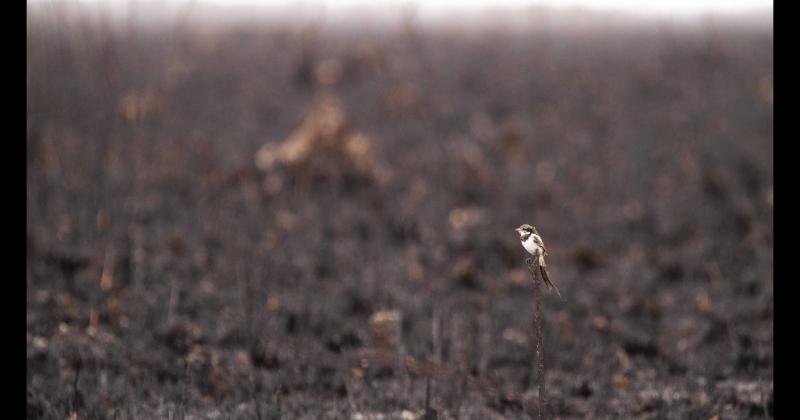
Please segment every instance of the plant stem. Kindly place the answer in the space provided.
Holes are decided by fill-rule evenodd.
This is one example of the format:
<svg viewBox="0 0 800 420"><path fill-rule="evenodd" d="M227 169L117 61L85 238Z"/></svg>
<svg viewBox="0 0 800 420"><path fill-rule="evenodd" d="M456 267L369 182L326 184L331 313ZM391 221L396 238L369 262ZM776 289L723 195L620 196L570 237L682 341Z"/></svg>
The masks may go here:
<svg viewBox="0 0 800 420"><path fill-rule="evenodd" d="M546 405L545 380L544 345L543 330L541 312L541 287L538 274L539 268L537 259L533 258L532 264L528 266L532 274L534 285L534 313L533 326L536 332L536 360L537 370L536 375L538 382L539 395L538 414L537 418L540 420L543 418L542 414L545 410Z"/></svg>

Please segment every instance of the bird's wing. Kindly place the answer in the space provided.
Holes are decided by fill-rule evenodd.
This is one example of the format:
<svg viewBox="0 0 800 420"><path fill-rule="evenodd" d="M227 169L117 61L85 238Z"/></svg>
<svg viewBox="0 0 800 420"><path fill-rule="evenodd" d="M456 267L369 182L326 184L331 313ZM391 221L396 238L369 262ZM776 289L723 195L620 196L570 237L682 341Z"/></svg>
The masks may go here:
<svg viewBox="0 0 800 420"><path fill-rule="evenodd" d="M543 253L543 255L547 255L546 249L540 236L538 235L533 235L533 239L536 244L542 249Z"/></svg>

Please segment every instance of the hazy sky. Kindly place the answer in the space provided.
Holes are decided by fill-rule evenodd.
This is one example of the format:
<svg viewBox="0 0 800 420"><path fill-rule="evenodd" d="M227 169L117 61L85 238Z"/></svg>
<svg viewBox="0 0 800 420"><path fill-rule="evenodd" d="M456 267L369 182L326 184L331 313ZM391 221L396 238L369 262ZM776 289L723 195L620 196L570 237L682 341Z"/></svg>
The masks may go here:
<svg viewBox="0 0 800 420"><path fill-rule="evenodd" d="M126 19L131 13L141 22L161 23L171 24L180 15L186 16L188 10L196 16L205 8L196 6L210 5L204 16L222 22L229 18L271 18L283 21L294 19L316 18L331 22L346 22L354 18L365 24L384 27L410 12L418 23L453 23L464 24L488 17L488 21L496 20L499 16L524 21L530 14L516 13L517 8L544 7L550 10L567 12L562 16L571 16L574 9L589 11L622 12L627 15L658 18L673 22L704 22L706 15L736 15L740 17L754 17L760 22L773 15L773 1L757 0L538 0L289 0L27 0L30 10L42 11L57 10L48 6L58 3L87 6L89 10L96 10L113 19Z"/></svg>
<svg viewBox="0 0 800 420"><path fill-rule="evenodd" d="M220 5L275 6L305 7L322 6L329 10L358 7L376 8L378 3L382 7L400 7L412 5L422 13L436 13L453 9L460 10L474 10L489 7L505 7L542 5L558 8L567 8L578 7L603 10L616 10L636 14L681 15L689 15L709 13L738 13L753 10L772 11L774 2L762 0L492 0L385 0L378 2L366 0L198 0L195 3L210 3ZM89 4L98 3L125 5L132 3L149 6L166 1L173 3L189 3L189 0L77 0L81 3ZM28 0L29 3L45 3L53 0Z"/></svg>
<svg viewBox="0 0 800 420"><path fill-rule="evenodd" d="M452 7L456 5L465 5L469 8L494 3L515 5L539 4L554 7L573 7L577 6L589 8L619 10L634 13L654 13L677 14L712 12L738 12L753 9L772 9L772 1L756 0L729 0L725 1L711 0L589 0L503 0L495 2L490 2L475 0L460 1L442 0L435 0L424 3L442 7Z"/></svg>

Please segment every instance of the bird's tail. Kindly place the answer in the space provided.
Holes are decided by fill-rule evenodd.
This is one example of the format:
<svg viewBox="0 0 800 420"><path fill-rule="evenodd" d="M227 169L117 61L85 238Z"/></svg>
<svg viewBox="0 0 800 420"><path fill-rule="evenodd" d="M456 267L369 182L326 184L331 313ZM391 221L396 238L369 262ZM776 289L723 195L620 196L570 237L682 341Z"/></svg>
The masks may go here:
<svg viewBox="0 0 800 420"><path fill-rule="evenodd" d="M563 300L563 298L560 294L560 292L553 282L552 284L545 267L542 263L539 267L543 279L549 290L555 290L559 297Z"/></svg>

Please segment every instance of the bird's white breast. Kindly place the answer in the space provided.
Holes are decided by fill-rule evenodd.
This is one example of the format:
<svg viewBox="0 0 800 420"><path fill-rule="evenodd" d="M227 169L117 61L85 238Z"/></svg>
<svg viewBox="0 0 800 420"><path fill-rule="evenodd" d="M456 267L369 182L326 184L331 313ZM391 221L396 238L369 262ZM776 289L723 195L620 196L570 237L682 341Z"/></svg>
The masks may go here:
<svg viewBox="0 0 800 420"><path fill-rule="evenodd" d="M533 255L537 255L540 251L540 247L538 246L534 240L533 235L530 235L526 240L522 242L523 246L529 253Z"/></svg>

